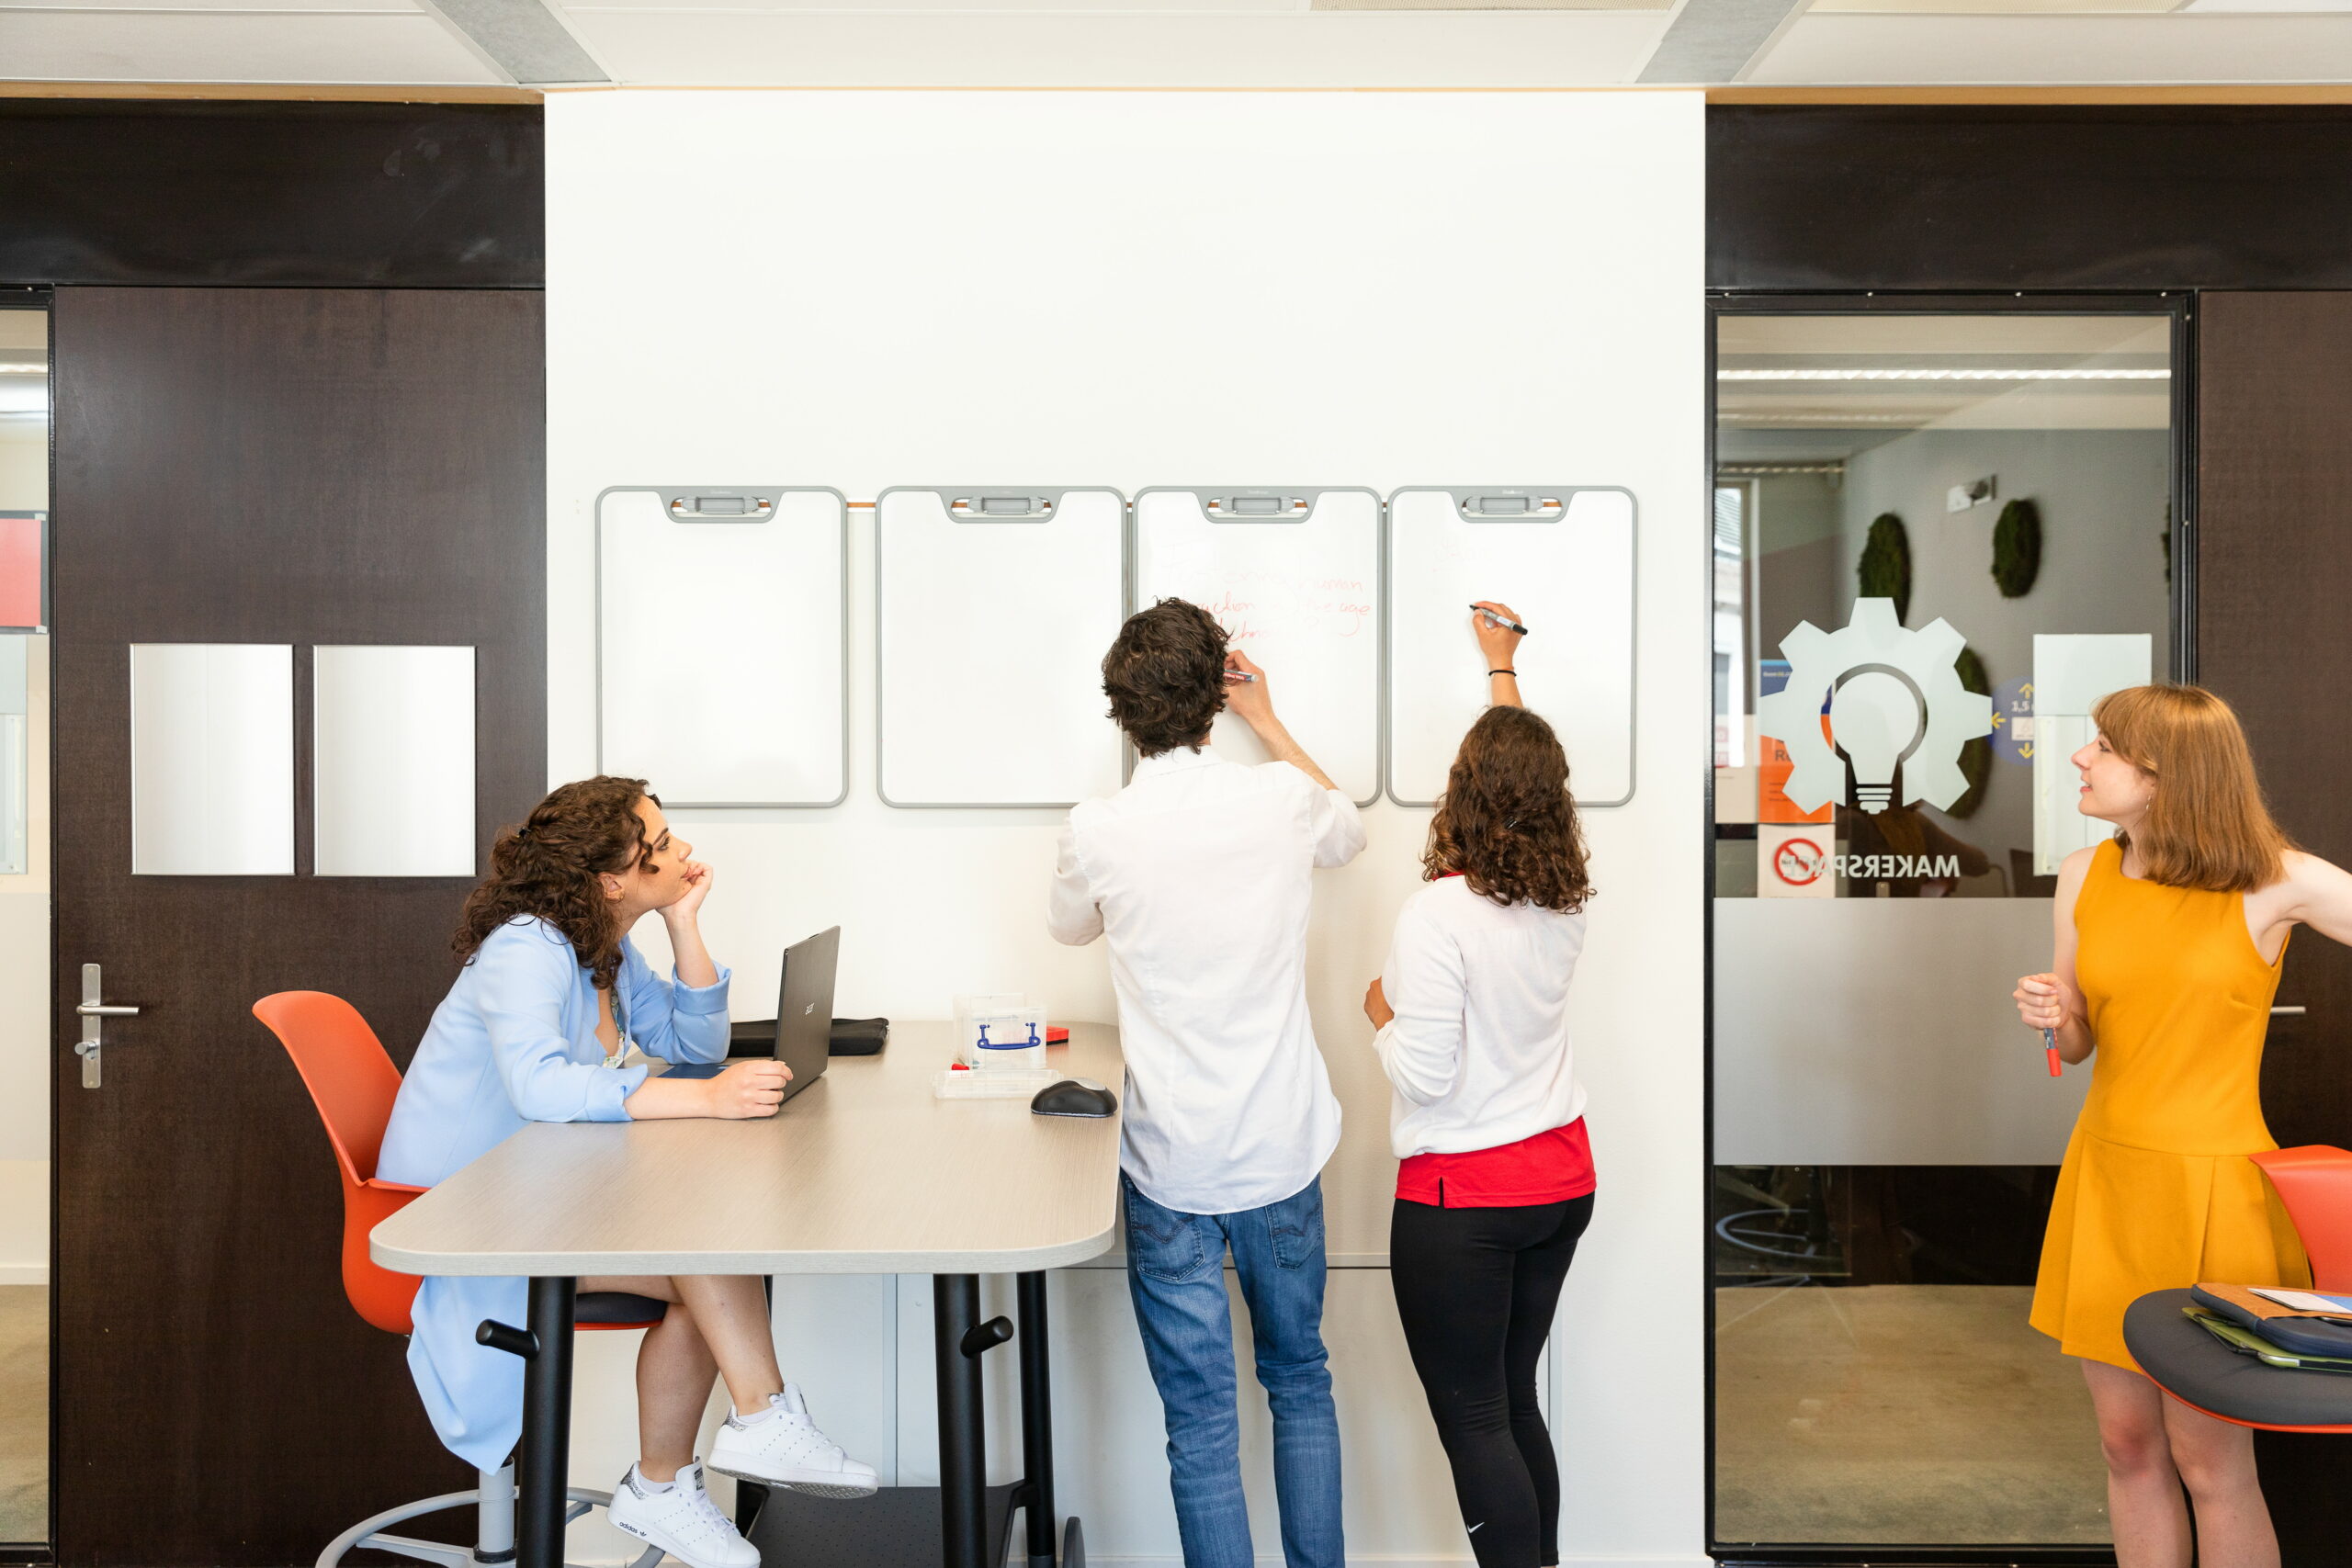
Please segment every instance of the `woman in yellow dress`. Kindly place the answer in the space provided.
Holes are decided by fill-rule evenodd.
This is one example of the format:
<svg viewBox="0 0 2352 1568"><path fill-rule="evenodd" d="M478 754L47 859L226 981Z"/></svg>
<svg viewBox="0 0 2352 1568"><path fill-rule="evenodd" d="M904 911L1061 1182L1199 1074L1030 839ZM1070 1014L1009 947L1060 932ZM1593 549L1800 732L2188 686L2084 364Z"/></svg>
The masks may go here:
<svg viewBox="0 0 2352 1568"><path fill-rule="evenodd" d="M2026 1025L2052 1029L2065 1062L2095 1061L2088 1095L2064 1156L2040 1266L2030 1323L2083 1362L2109 1471L2109 1514L2119 1568L2188 1568L2194 1543L2201 1568L2277 1568L2279 1552L2256 1472L2250 1432L2167 1400L2132 1362L2120 1334L2124 1309L2142 1293L2208 1280L2271 1285L2309 1283L2303 1253L2249 1155L2276 1147L2258 1105L2259 1058L2289 933L2300 922L2338 942L2352 942L2352 874L2292 848L2265 807L2243 733L2227 705L2196 686L2150 685L2111 694L2094 709L2098 734L2070 759L2082 776L2078 810L2116 825L2115 839L2066 858L2056 887L2054 972L2022 977L2014 995Z"/></svg>

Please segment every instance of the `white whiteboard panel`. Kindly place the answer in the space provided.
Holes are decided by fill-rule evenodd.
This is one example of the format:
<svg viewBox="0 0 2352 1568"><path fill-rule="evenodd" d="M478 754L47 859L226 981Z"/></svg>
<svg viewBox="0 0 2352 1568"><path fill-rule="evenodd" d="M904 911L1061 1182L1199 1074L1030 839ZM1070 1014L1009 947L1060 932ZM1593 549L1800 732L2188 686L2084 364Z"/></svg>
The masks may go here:
<svg viewBox="0 0 2352 1568"><path fill-rule="evenodd" d="M129 648L131 733L132 873L141 875L286 875L294 874L294 716L292 645L135 643Z"/></svg>
<svg viewBox="0 0 2352 1568"><path fill-rule="evenodd" d="M476 868L476 660L472 646L317 646L313 651L313 874L320 876L472 877Z"/></svg>
<svg viewBox="0 0 2352 1568"><path fill-rule="evenodd" d="M876 501L877 780L882 799L893 807L1063 807L1118 791L1125 747L1102 691L1100 664L1120 626L1125 581L1124 496L1114 491L991 486L887 490Z"/></svg>
<svg viewBox="0 0 2352 1568"><path fill-rule="evenodd" d="M1487 705L1487 682L1471 626L1470 604L1482 599L1509 604L1531 630L1514 655L1522 699L1558 730L1568 755L1572 790L1580 807L1623 806L1634 791L1635 504L1623 489L1541 486L1407 490L1389 497L1390 654L1388 682L1389 794L1400 805L1427 805L1438 798L1463 735ZM1538 507L1534 515L1508 513L1514 503Z"/></svg>
<svg viewBox="0 0 2352 1568"><path fill-rule="evenodd" d="M838 804L846 795L845 597L846 502L833 490L750 486L611 489L598 498L598 650L599 768L605 773L645 778L670 807L821 807Z"/></svg>
<svg viewBox="0 0 2352 1568"><path fill-rule="evenodd" d="M1369 804L1380 792L1380 502L1374 491L1353 490L1205 488L1146 490L1136 496L1136 608L1173 596L1200 604L1226 626L1235 649L1265 668L1280 718L1306 752L1358 804ZM1230 760L1255 764L1268 758L1249 726L1227 712L1216 718L1211 742Z"/></svg>

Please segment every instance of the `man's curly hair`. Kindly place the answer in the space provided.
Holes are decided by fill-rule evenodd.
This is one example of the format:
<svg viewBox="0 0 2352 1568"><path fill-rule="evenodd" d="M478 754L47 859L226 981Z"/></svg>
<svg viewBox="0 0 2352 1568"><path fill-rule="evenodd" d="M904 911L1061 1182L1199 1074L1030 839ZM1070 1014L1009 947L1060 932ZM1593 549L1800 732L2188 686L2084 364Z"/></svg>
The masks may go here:
<svg viewBox="0 0 2352 1568"><path fill-rule="evenodd" d="M1127 618L1102 662L1103 691L1110 700L1109 715L1146 758L1203 742L1225 701L1224 672L1228 634L1204 609L1181 599L1166 598Z"/></svg>

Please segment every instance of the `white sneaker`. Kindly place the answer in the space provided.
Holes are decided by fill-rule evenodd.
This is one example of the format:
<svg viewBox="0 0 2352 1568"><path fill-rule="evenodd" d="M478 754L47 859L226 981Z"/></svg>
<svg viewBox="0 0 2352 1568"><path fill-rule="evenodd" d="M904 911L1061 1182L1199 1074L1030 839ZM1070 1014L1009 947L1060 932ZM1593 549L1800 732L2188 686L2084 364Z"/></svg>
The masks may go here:
<svg viewBox="0 0 2352 1568"><path fill-rule="evenodd" d="M771 1413L747 1426L731 1414L717 1434L708 1461L709 1468L720 1473L829 1498L856 1498L870 1495L878 1488L874 1467L851 1459L813 1424L797 1386L788 1383L781 1393L771 1396Z"/></svg>
<svg viewBox="0 0 2352 1568"><path fill-rule="evenodd" d="M704 1486L701 1464L682 1467L670 1489L659 1492L639 1491L640 1476L635 1464L615 1488L607 1517L613 1527L660 1548L691 1568L758 1568L761 1559L758 1550L741 1538L735 1526L709 1497Z"/></svg>

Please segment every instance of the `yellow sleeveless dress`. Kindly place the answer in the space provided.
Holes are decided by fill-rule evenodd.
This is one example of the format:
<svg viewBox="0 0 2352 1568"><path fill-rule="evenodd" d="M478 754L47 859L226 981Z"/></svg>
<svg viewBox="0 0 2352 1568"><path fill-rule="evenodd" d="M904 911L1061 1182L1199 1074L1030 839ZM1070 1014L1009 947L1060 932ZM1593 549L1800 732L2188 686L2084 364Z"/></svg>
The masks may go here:
<svg viewBox="0 0 2352 1568"><path fill-rule="evenodd" d="M2092 1082L2063 1161L2041 1257L2030 1322L2071 1355L2137 1371L2121 1337L2122 1314L2135 1298L2154 1291L2211 1280L2254 1285L2309 1285L2308 1265L2293 1230L2248 1155L2275 1148L2258 1102L2259 1066L2280 964L2264 964L2246 926L2243 895L2165 886L2124 876L2119 843L2098 845L2076 906L2076 974L2095 1044Z"/></svg>

